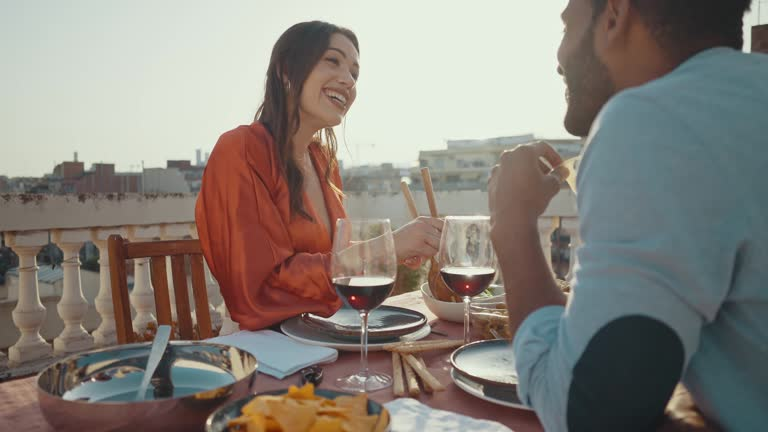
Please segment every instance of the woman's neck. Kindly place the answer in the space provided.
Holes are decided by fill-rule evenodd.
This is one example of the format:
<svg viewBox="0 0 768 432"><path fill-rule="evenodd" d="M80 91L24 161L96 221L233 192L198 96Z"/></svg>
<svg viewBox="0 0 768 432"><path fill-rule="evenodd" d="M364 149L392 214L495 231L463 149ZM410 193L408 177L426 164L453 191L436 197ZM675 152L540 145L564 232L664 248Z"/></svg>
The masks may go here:
<svg viewBox="0 0 768 432"><path fill-rule="evenodd" d="M295 160L300 161L306 157L309 146L318 129L307 125L301 125L292 138L293 146L293 152Z"/></svg>

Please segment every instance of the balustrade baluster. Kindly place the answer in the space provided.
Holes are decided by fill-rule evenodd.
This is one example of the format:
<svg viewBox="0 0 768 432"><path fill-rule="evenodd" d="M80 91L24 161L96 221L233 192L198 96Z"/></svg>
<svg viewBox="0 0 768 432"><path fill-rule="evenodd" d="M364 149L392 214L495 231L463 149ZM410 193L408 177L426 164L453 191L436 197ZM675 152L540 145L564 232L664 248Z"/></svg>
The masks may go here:
<svg viewBox="0 0 768 432"><path fill-rule="evenodd" d="M93 229L91 234L93 242L99 251L100 280L99 291L94 301L94 305L101 319L99 326L93 333L94 343L100 347L113 345L117 343L114 309L112 301L112 296L107 239L111 234L117 234L125 237L127 235L124 229Z"/></svg>
<svg viewBox="0 0 768 432"><path fill-rule="evenodd" d="M85 242L90 236L90 232L86 230L57 230L53 232L53 242L61 248L64 254L64 259L62 263L63 273L63 283L62 296L57 306L57 310L64 323L64 329L54 340L54 355L63 355L89 349L93 346L93 338L83 327L84 318L89 306L83 295L81 283L79 252Z"/></svg>
<svg viewBox="0 0 768 432"><path fill-rule="evenodd" d="M134 285L130 296L130 302L137 314L133 319L133 330L141 337L150 325L156 326L157 322L153 313L155 310L155 304L153 287L151 283L149 258L138 258L134 260ZM159 236L159 229L155 226L147 227L130 227L128 230L128 241L135 242L151 241Z"/></svg>
<svg viewBox="0 0 768 432"><path fill-rule="evenodd" d="M44 340L40 334L40 330L46 317L46 310L40 300L38 286L36 256L42 247L48 243L48 232L31 232L17 235L12 233L6 233L5 239L8 246L19 256L19 289L17 306L12 313L12 319L21 334L17 342L9 348L9 366L13 367L26 362L50 357L52 353L52 346Z"/></svg>

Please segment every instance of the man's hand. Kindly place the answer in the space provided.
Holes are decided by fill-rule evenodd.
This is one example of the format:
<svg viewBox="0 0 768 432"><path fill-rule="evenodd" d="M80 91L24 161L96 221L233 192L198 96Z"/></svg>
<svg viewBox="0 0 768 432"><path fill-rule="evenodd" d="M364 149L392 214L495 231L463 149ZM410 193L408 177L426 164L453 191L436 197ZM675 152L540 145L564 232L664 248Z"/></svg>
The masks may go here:
<svg viewBox="0 0 768 432"><path fill-rule="evenodd" d="M557 167L562 163L562 159L559 155L551 146L544 142L537 142L533 144L519 146L513 150L502 153L499 164L494 167L488 182L489 202L489 207L491 215L491 223L495 231L505 231L507 226L535 226L539 217L546 209L550 201L560 189L563 177L549 173L551 169L542 162L541 158L545 159L552 167Z"/></svg>

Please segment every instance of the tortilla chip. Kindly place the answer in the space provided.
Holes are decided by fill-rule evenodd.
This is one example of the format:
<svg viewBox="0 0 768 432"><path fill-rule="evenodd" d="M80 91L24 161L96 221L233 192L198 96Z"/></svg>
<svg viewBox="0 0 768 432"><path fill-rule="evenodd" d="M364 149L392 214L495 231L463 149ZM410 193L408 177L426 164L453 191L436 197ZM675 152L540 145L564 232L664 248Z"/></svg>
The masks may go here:
<svg viewBox="0 0 768 432"><path fill-rule="evenodd" d="M293 385L289 386L287 397L295 399L319 399L319 397L314 394L314 385L311 383L307 383L300 388Z"/></svg>
<svg viewBox="0 0 768 432"><path fill-rule="evenodd" d="M260 414L255 415L241 416L228 422L228 428L250 432L266 432L266 420L264 416Z"/></svg>
<svg viewBox="0 0 768 432"><path fill-rule="evenodd" d="M374 428L374 432L384 432L389 424L390 420L390 416L388 411L386 408L382 408L382 410L380 414L377 422Z"/></svg>
<svg viewBox="0 0 768 432"><path fill-rule="evenodd" d="M342 427L345 432L373 432L377 422L378 422L378 415L371 415L369 416L350 416L346 418L343 422Z"/></svg>
<svg viewBox="0 0 768 432"><path fill-rule="evenodd" d="M342 418L337 418L325 416L318 416L314 424L310 429L309 432L343 432L342 423Z"/></svg>
<svg viewBox="0 0 768 432"><path fill-rule="evenodd" d="M317 410L315 407L302 405L288 399L283 403L272 401L267 402L271 413L271 417L277 421L285 432L306 432L315 423Z"/></svg>
<svg viewBox="0 0 768 432"><path fill-rule="evenodd" d="M284 397L278 396L264 395L262 396L258 396L253 399L247 403L242 407L241 411L243 415L256 415L261 414L265 416L269 416L270 412L268 404L267 405L268 401L282 402Z"/></svg>
<svg viewBox="0 0 768 432"><path fill-rule="evenodd" d="M323 415L337 417L345 417L351 414L350 408L346 407L327 406L323 406L318 409L318 415Z"/></svg>
<svg viewBox="0 0 768 432"><path fill-rule="evenodd" d="M336 406L341 407L346 407L350 409L350 414L357 416L365 416L368 414L367 409L367 395L363 393L353 396L340 396L334 399Z"/></svg>

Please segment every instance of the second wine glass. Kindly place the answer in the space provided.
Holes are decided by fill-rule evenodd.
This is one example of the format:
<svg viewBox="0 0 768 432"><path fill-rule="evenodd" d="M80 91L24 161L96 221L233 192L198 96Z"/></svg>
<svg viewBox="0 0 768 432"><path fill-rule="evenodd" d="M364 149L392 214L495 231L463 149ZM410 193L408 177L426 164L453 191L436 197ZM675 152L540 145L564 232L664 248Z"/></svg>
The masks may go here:
<svg viewBox="0 0 768 432"><path fill-rule="evenodd" d="M389 219L338 219L333 242L333 251L331 263L331 278L337 293L347 306L357 310L361 319L361 368L359 372L336 380L336 385L344 390L358 392L368 392L388 388L392 383L392 378L386 374L369 371L367 359L368 337L368 314L382 303L391 293L395 282L397 267L394 244Z"/></svg>
<svg viewBox="0 0 768 432"><path fill-rule="evenodd" d="M464 344L470 343L470 306L471 298L485 291L496 276L496 258L490 238L490 218L486 216L450 216L445 218L438 256L441 276L448 288L464 300Z"/></svg>

